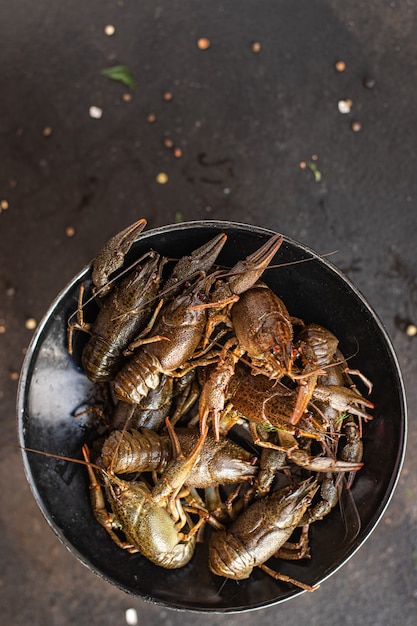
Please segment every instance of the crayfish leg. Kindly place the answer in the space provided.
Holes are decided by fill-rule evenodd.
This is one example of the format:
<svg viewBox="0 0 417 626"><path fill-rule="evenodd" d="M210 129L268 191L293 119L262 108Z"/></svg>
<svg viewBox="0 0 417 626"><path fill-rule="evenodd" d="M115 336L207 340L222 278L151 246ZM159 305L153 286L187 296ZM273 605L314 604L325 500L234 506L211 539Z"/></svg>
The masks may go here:
<svg viewBox="0 0 417 626"><path fill-rule="evenodd" d="M130 354L138 347L146 344L155 342L161 340L170 340L166 337L157 335L149 338L147 338L153 327L160 310L164 303L164 299L160 299L147 325L128 347L126 351L124 352L125 356Z"/></svg>
<svg viewBox="0 0 417 626"><path fill-rule="evenodd" d="M311 558L309 544L309 524L304 524L302 527L300 536L297 542L285 542L274 555L276 558L280 558L286 560L294 560L309 559Z"/></svg>
<svg viewBox="0 0 417 626"><path fill-rule="evenodd" d="M299 381L296 401L290 421L292 425L296 425L306 410L309 403L312 397L314 390L317 383L318 375L319 370L316 369L306 380Z"/></svg>
<svg viewBox="0 0 417 626"><path fill-rule="evenodd" d="M90 461L90 453L87 445L85 444L82 448L82 454L87 465L87 469L89 477L90 500L94 516L99 523L107 532L113 541L121 548L126 550L132 554L139 551L131 544L120 539L113 529L120 529L121 527L115 516L106 509L104 494L102 489L97 480L94 470L91 466Z"/></svg>
<svg viewBox="0 0 417 626"><path fill-rule="evenodd" d="M253 422L249 422L249 427L250 431L254 444L264 448L285 452L287 451L287 447L278 445L270 441L262 439L259 434L257 424Z"/></svg>
<svg viewBox="0 0 417 626"><path fill-rule="evenodd" d="M83 331L91 334L91 330L92 325L85 322L83 314L83 302L85 290L85 286L84 283L81 283L78 296L77 311L76 313L77 321L72 323L68 325L67 335L68 351L71 356L73 353L73 339L74 331L77 330ZM70 316L73 317L74 313Z"/></svg>
<svg viewBox="0 0 417 626"><path fill-rule="evenodd" d="M257 566L264 571L276 580L279 580L285 582L290 583L300 588L309 592L312 592L319 588L320 585L311 586L296 580L288 576L278 572L269 567L264 564Z"/></svg>

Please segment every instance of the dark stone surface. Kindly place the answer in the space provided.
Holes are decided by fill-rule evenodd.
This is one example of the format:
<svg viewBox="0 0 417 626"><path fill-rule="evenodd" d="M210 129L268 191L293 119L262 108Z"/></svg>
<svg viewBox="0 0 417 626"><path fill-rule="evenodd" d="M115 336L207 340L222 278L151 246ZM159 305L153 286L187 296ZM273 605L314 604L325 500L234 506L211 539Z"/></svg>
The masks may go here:
<svg viewBox="0 0 417 626"><path fill-rule="evenodd" d="M88 3L15 0L0 7L0 34L3 64L0 74L0 202L7 202L0 216L0 343L1 443L16 442L14 372L19 371L32 332L24 327L29 316L39 321L58 292L92 258L107 238L138 218L147 217L150 228L180 220L224 219L257 224L286 234L324 254L336 250L331 260L351 278L380 317L394 344L404 376L409 406L409 445L402 476L386 514L362 550L315 592L254 614L197 617L149 605L120 592L92 574L63 548L44 520L26 483L19 450L3 446L0 459L2 505L0 516L2 564L0 594L3 622L19 626L27 623L58 626L125 623L124 610L136 607L141 622L190 625L196 623L259 624L347 624L412 626L415 622L417 577L415 428L417 339L404 332L410 322L417 324L416 231L417 168L416 9L413 2L286 2L274 0L217 2L94 0ZM118 64L128 65L138 85L130 103L121 98L130 90L100 75L101 69ZM337 102L348 97L353 103L351 114L339 114ZM169 136L184 154L178 159L162 143ZM301 161L314 163L322 175L317 183L311 170L299 167ZM211 48L202 52L195 44L200 36L211 39ZM102 119L92 119L88 114L91 104L103 108ZM159 171L169 175L166 186L155 182ZM114 24L116 33L108 38L103 31L105 24ZM258 55L249 49L253 40L262 43ZM338 74L334 64L342 59L347 69ZM352 120L361 122L361 132L351 131ZM165 103L161 94L171 91L174 99ZM364 86L365 76L375 79L374 86ZM76 229L73 238L66 235L67 226ZM146 120L150 112L157 116L153 125Z"/></svg>

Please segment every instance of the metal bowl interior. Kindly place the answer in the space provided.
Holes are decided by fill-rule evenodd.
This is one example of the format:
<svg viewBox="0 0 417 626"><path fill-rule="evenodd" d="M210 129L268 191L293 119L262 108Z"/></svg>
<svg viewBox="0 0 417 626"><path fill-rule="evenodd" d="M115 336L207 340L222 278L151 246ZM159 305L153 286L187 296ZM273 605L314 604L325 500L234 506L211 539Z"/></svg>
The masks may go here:
<svg viewBox="0 0 417 626"><path fill-rule="evenodd" d="M291 315L324 325L339 337L342 353L351 357L350 366L361 370L373 383L374 419L366 425L364 436L364 465L351 490L360 518L360 528L348 533L337 506L325 519L310 527L311 560L273 563L281 572L311 585L321 583L345 563L371 534L387 506L399 477L405 450L406 430L406 410L404 389L397 360L387 335L376 315L353 285L330 263L303 245L286 237L274 262L280 266L265 271L263 278L284 301ZM130 555L115 545L93 516L89 503L87 474L84 466L23 451L23 458L27 478L37 502L46 519L63 544L83 563L99 576L128 593L154 603L179 609L207 612L236 612L260 608L293 598L304 592L292 585L275 581L258 568L250 578L237 583L214 576L208 570L206 544L198 545L192 561L181 570L164 570L152 564L139 555ZM40 324L29 348L22 371L18 396L18 427L21 446L81 459L81 446L88 438L92 417L74 418L76 411L94 401L94 386L85 376L79 363L84 340L81 333L77 334L73 358L68 355L66 333L68 321L76 309L79 287L82 282L89 284L92 268L86 267L59 295ZM190 252L219 232L226 232L228 240L218 260L220 264L229 267L255 250L271 236L272 231L248 225L225 222L206 221L178 224L144 232L128 254L128 263L151 248L169 257L176 258ZM287 264L304 259L308 262Z"/></svg>

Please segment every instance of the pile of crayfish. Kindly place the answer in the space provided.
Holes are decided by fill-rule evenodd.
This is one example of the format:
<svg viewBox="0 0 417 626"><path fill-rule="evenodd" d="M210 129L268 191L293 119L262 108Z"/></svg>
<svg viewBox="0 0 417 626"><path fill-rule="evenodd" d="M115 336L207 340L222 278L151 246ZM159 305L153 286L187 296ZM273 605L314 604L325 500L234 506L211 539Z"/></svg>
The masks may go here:
<svg viewBox="0 0 417 626"><path fill-rule="evenodd" d="M93 261L91 295L98 305L96 321L84 320L84 286L80 290L77 321L68 325L68 342L71 355L78 331L90 333L82 352L82 366L87 377L96 384L101 407L91 407L98 413L94 442L82 448L91 486L93 513L119 547L140 553L160 567L177 568L186 565L192 557L197 543L208 533L208 566L213 574L237 580L247 578L257 566L272 576L311 591L313 587L279 573L266 564L272 556L288 559L309 558L308 527L328 514L338 503L342 489L349 490L363 460L362 426L373 417L366 412L374 405L358 391L351 376L357 376L370 394L373 385L360 371L350 369L333 333L320 325L292 317L281 299L260 278L282 245L283 237L275 234L257 251L227 270L215 264L228 236L221 233L189 255L173 262L151 249L130 268L123 268L125 256L147 223L142 219L111 239Z"/></svg>

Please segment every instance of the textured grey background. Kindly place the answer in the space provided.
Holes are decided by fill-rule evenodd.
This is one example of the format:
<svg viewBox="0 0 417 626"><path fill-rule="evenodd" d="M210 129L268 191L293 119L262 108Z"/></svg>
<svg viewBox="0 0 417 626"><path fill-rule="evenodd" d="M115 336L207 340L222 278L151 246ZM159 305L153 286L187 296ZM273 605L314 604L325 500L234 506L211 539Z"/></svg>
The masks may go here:
<svg viewBox="0 0 417 626"><path fill-rule="evenodd" d="M41 515L26 482L18 449L0 448L1 507L0 512L1 571L0 594L2 622L15 626L29 623L46 626L125 624L125 609L136 608L141 623L190 624L281 624L347 624L412 626L417 608L416 406L417 340L403 332L408 322L417 323L416 233L417 229L417 65L416 10L415 2L284 0L179 1L79 0L67 2L15 0L0 5L0 200L9 203L0 215L0 351L1 442L15 443L15 376L33 332L25 328L26 317L39 320L60 290L94 255L107 238L139 217L147 217L150 227L176 221L212 218L254 223L285 233L323 253L338 250L331 260L353 280L382 320L394 344L405 379L409 408L409 447L399 484L386 514L365 546L318 590L279 606L240 616L199 616L157 608L123 594L89 572L61 545ZM126 63L139 85L131 102L122 101L126 88L99 75L102 68ZM323 179L316 183L310 169L302 170L298 164L313 157ZM161 144L169 136L184 154L178 160ZM336 103L345 97L354 101L351 114L340 114ZM200 52L195 42L201 36L211 39L211 49ZM88 116L91 104L104 109L99 121ZM158 171L169 174L166 186L155 183ZM116 33L108 38L103 31L106 24L115 25ZM376 80L372 90L363 86L365 75ZM338 74L333 67L342 58L347 70ZM261 42L260 54L250 52L251 41ZM363 126L355 134L349 125L357 119ZM172 102L162 101L165 90L174 93ZM157 116L153 125L145 119L150 112ZM73 238L66 235L67 226L76 229ZM49 137L42 134L45 127L53 129Z"/></svg>

